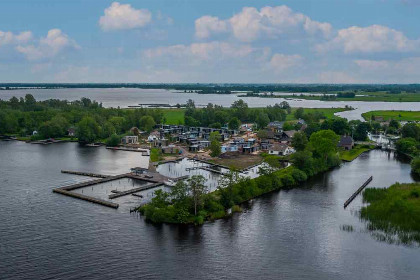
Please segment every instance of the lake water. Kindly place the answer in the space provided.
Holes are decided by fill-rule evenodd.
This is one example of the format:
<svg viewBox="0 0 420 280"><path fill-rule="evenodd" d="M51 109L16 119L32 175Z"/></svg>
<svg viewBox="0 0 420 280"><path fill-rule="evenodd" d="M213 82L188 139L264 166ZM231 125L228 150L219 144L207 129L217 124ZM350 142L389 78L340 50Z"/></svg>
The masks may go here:
<svg viewBox="0 0 420 280"><path fill-rule="evenodd" d="M386 187L395 182L412 182L409 163L398 161L392 154L377 150L364 154L353 162L344 164L339 168L312 179L301 186L292 190L275 192L253 200L243 213L236 214L230 219L207 223L200 227L149 224L138 214L130 213L124 206L116 210L51 192L52 188L88 179L83 177L60 173L60 169L81 170L107 174L116 174L128 171L132 166L146 166L147 162L139 153L108 150L104 148L83 148L74 143L64 143L48 145L34 145L18 142L0 142L0 264L0 279L249 279L417 279L420 274L420 248L393 244L377 241L371 232L367 231L365 222L359 220L357 213L362 205L361 196L357 197L347 209L343 209L343 202L372 174L374 179L368 187ZM353 225L354 231L350 233L339 228L344 225Z"/></svg>
<svg viewBox="0 0 420 280"><path fill-rule="evenodd" d="M236 100L241 99L235 94L228 95L187 93L172 91L161 89L144 89L122 88L98 89L66 89L34 89L4 90L0 91L0 99L7 100L13 96L22 97L29 93L33 94L37 100L56 99L78 100L82 97L87 97L98 102L102 102L105 107L119 107L124 108L131 105L146 104L168 104L172 105L181 104L185 104L188 99L194 99L196 106L204 106L211 103L228 107ZM302 100L298 99L294 100L287 100L292 107L317 108L327 108L351 106L357 110L342 112L337 114L350 120L357 119L362 119L361 114L373 110L405 110L420 111L420 102L371 102L349 101L334 101ZM251 107L263 107L284 101L286 99L280 98L273 98L241 97Z"/></svg>

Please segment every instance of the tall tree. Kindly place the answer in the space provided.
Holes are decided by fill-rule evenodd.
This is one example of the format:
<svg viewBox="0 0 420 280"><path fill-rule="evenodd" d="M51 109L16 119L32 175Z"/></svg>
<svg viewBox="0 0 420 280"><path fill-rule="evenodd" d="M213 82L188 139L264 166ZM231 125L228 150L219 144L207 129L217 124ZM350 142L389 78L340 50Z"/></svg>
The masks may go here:
<svg viewBox="0 0 420 280"><path fill-rule="evenodd" d="M205 179L203 176L199 175L192 175L188 180L188 184L189 192L190 192L193 199L194 209L194 214L197 215L197 209L202 205L203 201L203 197L207 192L207 188L204 183L205 183Z"/></svg>

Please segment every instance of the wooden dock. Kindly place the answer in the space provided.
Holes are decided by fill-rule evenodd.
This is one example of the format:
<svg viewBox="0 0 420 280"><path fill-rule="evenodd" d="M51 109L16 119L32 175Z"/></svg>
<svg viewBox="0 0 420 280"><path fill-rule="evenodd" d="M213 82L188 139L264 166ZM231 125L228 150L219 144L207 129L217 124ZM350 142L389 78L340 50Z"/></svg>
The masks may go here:
<svg viewBox="0 0 420 280"><path fill-rule="evenodd" d="M119 207L119 204L111 202L96 198L73 192L65 190L61 188L57 188L52 190L54 191L52 192L58 193L69 196L71 197L80 199L98 204L109 207L114 208L116 208L115 209Z"/></svg>
<svg viewBox="0 0 420 280"><path fill-rule="evenodd" d="M74 171L65 170L61 170L61 173L77 175L91 177L102 178L106 178L111 177L110 175L106 175L93 173L84 172Z"/></svg>
<svg viewBox="0 0 420 280"><path fill-rule="evenodd" d="M98 184L109 182L115 180L126 178L147 182L152 184L145 185L125 191L112 190L109 198L112 199L130 194L141 197L141 195L135 195L135 193L145 190L153 188L164 185L167 180L177 181L188 178L189 176L184 176L176 178L170 178L156 172L149 172L145 175L136 175L132 173L128 173L112 176L85 172L62 170L62 173L72 174L99 178L101 179L92 180L74 184L53 189L53 192L84 200L106 206L108 207L117 208L120 206L116 203L85 195L71 191L81 188Z"/></svg>
<svg viewBox="0 0 420 280"><path fill-rule="evenodd" d="M152 188L154 188L163 185L163 183L153 183L155 184L150 184L138 187L138 188L131 189L126 191L123 191L111 194L110 196L109 194L109 199L112 199L127 195L131 194Z"/></svg>
<svg viewBox="0 0 420 280"><path fill-rule="evenodd" d="M373 177L374 176L369 177L365 183L354 193L350 197L344 204L344 208L346 208L354 199L371 181L372 181Z"/></svg>

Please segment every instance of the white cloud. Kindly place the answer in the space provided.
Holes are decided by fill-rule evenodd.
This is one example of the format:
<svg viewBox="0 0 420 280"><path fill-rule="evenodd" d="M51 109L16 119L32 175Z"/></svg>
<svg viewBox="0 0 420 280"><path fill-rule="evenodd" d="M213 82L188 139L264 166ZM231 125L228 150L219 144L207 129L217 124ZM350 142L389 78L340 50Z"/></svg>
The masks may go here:
<svg viewBox="0 0 420 280"><path fill-rule="evenodd" d="M78 49L80 48L75 41L68 37L68 35L64 33L59 29L52 29L48 31L47 36L40 39L38 45L18 45L16 48L17 51L25 55L28 60L38 60L46 58L51 58L57 55L64 50L69 48Z"/></svg>
<svg viewBox="0 0 420 280"><path fill-rule="evenodd" d="M219 19L220 18L209 16L205 16L201 17L195 21L195 33L196 37L201 38L208 38L213 33L220 33L227 32L228 30L228 26L227 22Z"/></svg>
<svg viewBox="0 0 420 280"><path fill-rule="evenodd" d="M276 71L280 72L292 67L299 65L303 61L303 57L299 55L288 55L276 53L272 57L269 63L270 63L270 67Z"/></svg>
<svg viewBox="0 0 420 280"><path fill-rule="evenodd" d="M31 40L33 36L31 31L25 31L18 34L14 34L11 32L6 32L0 31L0 46L5 45L14 44L25 43Z"/></svg>
<svg viewBox="0 0 420 280"><path fill-rule="evenodd" d="M241 12L226 20L220 20L218 17L204 16L196 20L196 35L200 38L207 38L214 34L225 32L231 30L234 37L244 42L251 42L261 37L278 38L282 35L300 32L310 35L320 35L324 37L328 37L332 30L332 26L328 23L322 23L311 19L307 16L303 14L294 12L288 7L284 5L273 7L264 7L259 10L253 7L244 7Z"/></svg>
<svg viewBox="0 0 420 280"><path fill-rule="evenodd" d="M316 81L320 83L325 83L340 84L345 83L343 84L350 83L363 83L364 81L354 77L351 75L345 72L335 71L326 71L318 74Z"/></svg>
<svg viewBox="0 0 420 280"><path fill-rule="evenodd" d="M372 70L376 70L385 68L389 66L389 62L385 60L379 60L381 61L375 60L355 60L354 63L355 63L360 67L366 69Z"/></svg>
<svg viewBox="0 0 420 280"><path fill-rule="evenodd" d="M420 40L410 40L401 32L382 25L371 25L373 26L363 27L353 26L348 28L339 30L336 36L331 41L317 46L317 50L320 52L326 52L337 49L341 50L345 53L365 53L386 52L393 51L402 52L415 50L415 48L419 46Z"/></svg>
<svg viewBox="0 0 420 280"><path fill-rule="evenodd" d="M231 58L244 57L252 53L254 49L248 45L236 45L224 42L213 41L208 43L195 43L188 45L174 45L166 47L160 47L152 49L145 50L143 53L146 58L155 58L164 56L183 57L193 57L197 58L201 60L207 60L213 58Z"/></svg>
<svg viewBox="0 0 420 280"><path fill-rule="evenodd" d="M135 9L129 4L121 4L118 2L113 2L110 7L106 8L104 12L104 16L101 16L99 22L100 27L105 31L119 30L139 28L146 26L147 24L151 22L152 16L150 11L146 9Z"/></svg>

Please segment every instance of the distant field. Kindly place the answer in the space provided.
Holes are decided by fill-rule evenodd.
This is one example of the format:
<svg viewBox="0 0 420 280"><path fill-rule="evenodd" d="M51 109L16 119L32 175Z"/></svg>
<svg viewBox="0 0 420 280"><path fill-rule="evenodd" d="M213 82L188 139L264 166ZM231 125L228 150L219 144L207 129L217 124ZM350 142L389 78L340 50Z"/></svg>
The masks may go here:
<svg viewBox="0 0 420 280"><path fill-rule="evenodd" d="M371 112L363 113L362 115L365 120L370 120L372 116L372 115L385 118L383 119L385 120L389 120L393 119L401 121L420 121L420 111L369 111Z"/></svg>
<svg viewBox="0 0 420 280"><path fill-rule="evenodd" d="M163 111L163 115L166 120L166 124L178 125L179 124L184 124L184 117L185 109L162 109ZM350 109L342 108L304 108L304 112L311 112L318 111L323 113L327 118L331 118L335 117L334 113L345 111ZM292 108L292 113L287 115L287 119L285 120L294 120L297 118L295 118L293 113L298 109L296 108ZM252 108L255 109L257 108Z"/></svg>
<svg viewBox="0 0 420 280"><path fill-rule="evenodd" d="M334 99L326 100L322 100L322 96L316 95L318 96L312 96L308 95L302 96L296 93L296 96L284 95L280 95L276 96L277 98L296 99L314 100L333 101L370 101L393 102L420 102L420 93L408 93L392 94L384 92L360 92L355 94L360 96L356 96L352 98L338 97Z"/></svg>

